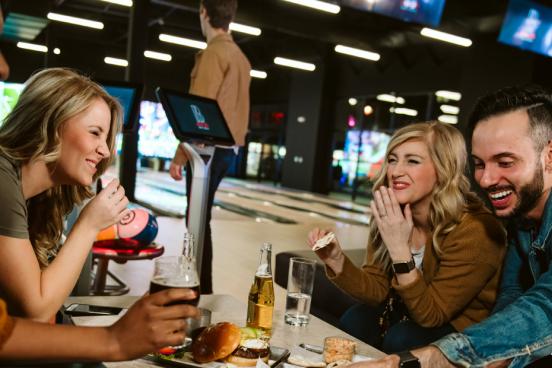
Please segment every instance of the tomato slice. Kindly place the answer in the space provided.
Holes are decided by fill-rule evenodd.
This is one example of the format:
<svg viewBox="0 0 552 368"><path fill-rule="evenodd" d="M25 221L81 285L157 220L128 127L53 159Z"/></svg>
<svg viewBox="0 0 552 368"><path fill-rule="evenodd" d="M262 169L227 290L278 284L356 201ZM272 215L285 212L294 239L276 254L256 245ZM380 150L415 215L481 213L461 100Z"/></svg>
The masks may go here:
<svg viewBox="0 0 552 368"><path fill-rule="evenodd" d="M176 349L172 347L166 347L159 349L158 353L165 355L171 355L177 352L177 349Z"/></svg>

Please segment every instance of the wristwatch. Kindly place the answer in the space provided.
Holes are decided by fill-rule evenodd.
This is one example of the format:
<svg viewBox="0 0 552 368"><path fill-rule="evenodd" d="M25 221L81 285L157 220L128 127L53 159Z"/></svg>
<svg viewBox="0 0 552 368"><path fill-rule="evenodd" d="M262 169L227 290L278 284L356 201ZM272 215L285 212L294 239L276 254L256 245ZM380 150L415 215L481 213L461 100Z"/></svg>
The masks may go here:
<svg viewBox="0 0 552 368"><path fill-rule="evenodd" d="M403 274L408 273L415 268L415 263L413 258L412 257L409 261L394 263L392 264L393 270L395 274Z"/></svg>
<svg viewBox="0 0 552 368"><path fill-rule="evenodd" d="M403 351L396 354L400 357L399 367L402 368L421 368L421 366L418 358L413 355L410 351Z"/></svg>

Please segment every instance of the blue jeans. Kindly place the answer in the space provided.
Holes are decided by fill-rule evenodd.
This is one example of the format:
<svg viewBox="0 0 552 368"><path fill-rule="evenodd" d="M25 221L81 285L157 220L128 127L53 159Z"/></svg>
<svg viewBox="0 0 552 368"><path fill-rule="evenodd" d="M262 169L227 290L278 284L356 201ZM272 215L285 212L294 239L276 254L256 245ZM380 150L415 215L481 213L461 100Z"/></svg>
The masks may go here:
<svg viewBox="0 0 552 368"><path fill-rule="evenodd" d="M400 315L391 315L390 321L391 325L382 340L378 321L383 311L383 305L372 307L365 304L356 304L347 310L341 318L339 328L353 336L387 353L392 353L407 350L426 345L448 334L457 331L449 324L433 328L423 327L411 320L400 321Z"/></svg>
<svg viewBox="0 0 552 368"><path fill-rule="evenodd" d="M214 153L211 164L209 186L207 198L207 205L205 223L206 221L202 259L200 281L200 289L202 294L212 294L212 262L213 254L210 223L211 219L211 212L216 191L220 183L228 170L234 163L236 156L233 149L220 148L216 147ZM192 175L191 167L188 162L186 166L186 188L188 203L186 214L186 220L189 216Z"/></svg>

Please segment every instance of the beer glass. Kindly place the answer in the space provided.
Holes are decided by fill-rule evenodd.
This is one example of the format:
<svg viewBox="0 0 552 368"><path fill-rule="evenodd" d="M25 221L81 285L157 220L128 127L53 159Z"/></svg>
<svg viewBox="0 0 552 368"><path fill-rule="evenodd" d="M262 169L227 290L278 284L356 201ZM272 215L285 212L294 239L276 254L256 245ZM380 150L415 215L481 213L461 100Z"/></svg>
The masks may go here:
<svg viewBox="0 0 552 368"><path fill-rule="evenodd" d="M195 247L193 234L189 233L184 233L183 251L181 256L167 256L156 258L154 262L154 272L150 284L150 294L169 288L188 288L196 291L196 298L189 300L185 300L173 303L171 304L191 304L195 306L199 303L200 291L200 281L197 269L195 255Z"/></svg>
<svg viewBox="0 0 552 368"><path fill-rule="evenodd" d="M194 259L184 256L166 256L155 259L154 268L154 272L150 284L150 294L171 288L188 288L196 291L196 298L189 300L181 300L168 305L181 304L190 304L195 306L199 303L200 293L200 285L198 273Z"/></svg>

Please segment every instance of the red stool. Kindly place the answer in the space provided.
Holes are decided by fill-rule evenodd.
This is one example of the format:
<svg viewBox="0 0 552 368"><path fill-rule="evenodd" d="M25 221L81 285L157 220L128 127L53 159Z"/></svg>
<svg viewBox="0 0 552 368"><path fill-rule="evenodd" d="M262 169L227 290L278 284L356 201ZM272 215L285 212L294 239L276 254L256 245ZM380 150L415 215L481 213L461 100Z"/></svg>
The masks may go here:
<svg viewBox="0 0 552 368"><path fill-rule="evenodd" d="M94 279L92 284L91 295L122 295L129 292L129 287L123 281L108 270L109 259L122 264L132 260L140 260L153 259L161 256L164 252L164 247L156 243L152 243L146 247L140 246L135 242L117 239L111 240L95 241L92 248L93 261L96 265L96 270ZM116 283L116 285L106 285L106 279L108 274Z"/></svg>

